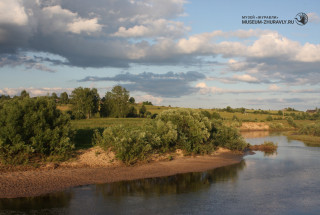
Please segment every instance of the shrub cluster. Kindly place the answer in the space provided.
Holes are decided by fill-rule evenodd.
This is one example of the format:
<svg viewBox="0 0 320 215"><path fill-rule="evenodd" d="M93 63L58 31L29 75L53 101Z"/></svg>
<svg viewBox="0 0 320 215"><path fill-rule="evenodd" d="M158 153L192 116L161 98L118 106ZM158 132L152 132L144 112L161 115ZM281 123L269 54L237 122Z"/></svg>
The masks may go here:
<svg viewBox="0 0 320 215"><path fill-rule="evenodd" d="M284 125L281 123L270 123L269 126L271 130L283 130L284 129Z"/></svg>
<svg viewBox="0 0 320 215"><path fill-rule="evenodd" d="M320 123L315 123L317 124L312 124L303 126L299 131L298 133L300 134L309 135L316 136L320 136Z"/></svg>
<svg viewBox="0 0 320 215"><path fill-rule="evenodd" d="M147 121L142 127L132 127L116 126L105 129L101 136L97 130L94 136L94 143L99 145L106 149L110 148L116 153L116 157L127 164L135 163L138 160L142 160L152 153L160 153L170 151L178 148L184 150L186 154L203 154L213 152L217 146L221 146L235 150L243 150L247 145L236 129L227 127L216 121L210 121L207 117L202 114L189 109L173 109L162 112L155 119Z"/></svg>
<svg viewBox="0 0 320 215"><path fill-rule="evenodd" d="M54 156L60 159L67 157L73 148L74 146L70 139L71 135L70 120L68 115L62 113L56 109L55 101L47 97L30 98L28 97L20 97L3 102L0 106L0 160L4 163L19 164L28 162L32 158L36 157L45 158L49 156Z"/></svg>

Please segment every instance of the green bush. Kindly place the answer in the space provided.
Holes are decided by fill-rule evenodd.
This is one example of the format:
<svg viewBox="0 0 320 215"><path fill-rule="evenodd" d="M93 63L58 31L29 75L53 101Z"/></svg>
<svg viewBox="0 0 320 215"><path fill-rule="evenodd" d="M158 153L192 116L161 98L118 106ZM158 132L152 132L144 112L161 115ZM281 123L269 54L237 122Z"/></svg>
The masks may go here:
<svg viewBox="0 0 320 215"><path fill-rule="evenodd" d="M189 109L173 109L162 112L155 119L147 121L142 127L116 126L105 129L102 136L97 130L94 135L94 143L99 145L106 149L110 148L116 153L116 157L127 164L131 164L139 160L143 160L148 157L151 153L161 153L173 150L178 148L183 150L188 154L194 153L197 154L203 154L213 152L217 146L221 146L235 150L243 150L247 145L236 129L223 126L222 123L210 120L202 114Z"/></svg>
<svg viewBox="0 0 320 215"><path fill-rule="evenodd" d="M266 121L273 121L273 117L270 115L268 115L266 119Z"/></svg>
<svg viewBox="0 0 320 215"><path fill-rule="evenodd" d="M224 126L221 121L216 121L215 124L215 132L212 133L212 137L214 140L214 145L219 146L227 148L231 150L242 150L247 147L248 144L245 141L240 134L237 129L230 127Z"/></svg>
<svg viewBox="0 0 320 215"><path fill-rule="evenodd" d="M284 129L284 125L281 123L273 123L269 124L270 129L273 130L279 130Z"/></svg>
<svg viewBox="0 0 320 215"><path fill-rule="evenodd" d="M316 136L320 136L320 123L315 123L317 124L312 124L303 126L299 131L298 133L300 134L309 135Z"/></svg>
<svg viewBox="0 0 320 215"><path fill-rule="evenodd" d="M288 124L293 127L296 128L297 128L297 124L296 124L291 116L290 115L287 119Z"/></svg>
<svg viewBox="0 0 320 215"><path fill-rule="evenodd" d="M68 115L64 114L57 110L55 102L51 99L46 97L35 98L23 97L25 98L19 97L5 102L1 105L0 112L0 160L4 163L9 163L16 164L27 163L30 159L35 157L46 158L50 156L59 159L66 158L74 147L70 139L72 133L70 127L70 120Z"/></svg>

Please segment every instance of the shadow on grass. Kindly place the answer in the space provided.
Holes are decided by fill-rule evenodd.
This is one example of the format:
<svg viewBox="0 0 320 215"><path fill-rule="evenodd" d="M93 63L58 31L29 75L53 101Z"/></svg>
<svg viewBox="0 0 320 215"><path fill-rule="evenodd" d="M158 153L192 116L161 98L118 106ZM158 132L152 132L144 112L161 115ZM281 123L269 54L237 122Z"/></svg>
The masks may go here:
<svg viewBox="0 0 320 215"><path fill-rule="evenodd" d="M103 132L104 128L84 128L86 129L76 129L75 132L74 140L75 144L76 150L83 149L87 149L92 147L92 140L94 132L95 129L98 129L100 132L101 133Z"/></svg>

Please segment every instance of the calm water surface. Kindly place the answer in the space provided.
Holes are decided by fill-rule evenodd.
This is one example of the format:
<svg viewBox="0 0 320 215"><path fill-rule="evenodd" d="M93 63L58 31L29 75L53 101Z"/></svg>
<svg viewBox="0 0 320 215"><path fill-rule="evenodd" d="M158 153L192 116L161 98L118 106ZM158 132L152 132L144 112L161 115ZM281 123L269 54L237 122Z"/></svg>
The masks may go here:
<svg viewBox="0 0 320 215"><path fill-rule="evenodd" d="M269 155L259 152L253 155L245 156L244 160L238 164L200 173L181 174L174 176L98 185L83 186L44 196L32 198L6 199L0 199L0 214L22 214L26 213L35 214L294 214L320 214L320 148L305 146L301 141L288 141L286 137L279 134L275 134L265 137L259 137L259 133L255 133L256 138L250 138L251 134L246 136L249 143L254 144L260 144L266 141L272 141L278 143L278 154Z"/></svg>

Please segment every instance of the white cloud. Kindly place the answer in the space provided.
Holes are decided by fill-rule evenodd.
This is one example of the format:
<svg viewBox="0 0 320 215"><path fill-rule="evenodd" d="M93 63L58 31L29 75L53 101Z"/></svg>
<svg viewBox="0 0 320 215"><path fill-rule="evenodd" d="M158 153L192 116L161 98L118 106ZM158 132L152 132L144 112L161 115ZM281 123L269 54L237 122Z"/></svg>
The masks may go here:
<svg viewBox="0 0 320 215"><path fill-rule="evenodd" d="M194 87L199 88L199 93L202 94L211 94L220 93L224 92L224 90L220 88L214 87L209 87L205 84L207 83L201 82L199 83Z"/></svg>
<svg viewBox="0 0 320 215"><path fill-rule="evenodd" d="M75 20L74 21L74 22L68 24L68 30L73 33L79 34L82 32L86 32L88 33L93 32L97 32L101 31L102 27L99 23L98 25L98 20L97 18L89 19L85 19L79 18Z"/></svg>
<svg viewBox="0 0 320 215"><path fill-rule="evenodd" d="M276 85L277 84L273 84L269 86L269 89L273 91L277 91L281 89L282 88Z"/></svg>
<svg viewBox="0 0 320 215"><path fill-rule="evenodd" d="M242 74L244 75L234 75L233 78L235 80L237 80L245 82L258 82L258 79L247 74Z"/></svg>
<svg viewBox="0 0 320 215"><path fill-rule="evenodd" d="M162 100L163 102L163 98L162 97L158 97L150 95L137 95L139 96L135 96L136 102L150 101L151 102L154 104L158 105L161 104Z"/></svg>
<svg viewBox="0 0 320 215"><path fill-rule="evenodd" d="M28 17L22 4L22 1L20 0L1 0L0 3L0 25L3 24L8 24L21 26L26 25L28 21Z"/></svg>
<svg viewBox="0 0 320 215"><path fill-rule="evenodd" d="M153 20L148 19L146 20L141 21L139 25L135 25L132 27L126 28L122 26L120 27L119 28L117 32L113 34L111 34L111 36L118 37L157 37L161 36L170 37L180 37L187 32L191 28L184 26L183 22L172 21L164 19L161 19Z"/></svg>
<svg viewBox="0 0 320 215"><path fill-rule="evenodd" d="M51 6L43 8L42 11L43 20L40 21L47 23L42 25L44 32L49 34L55 31L65 32L69 32L79 34L83 32L88 34L96 32L100 32L102 28L102 25L98 24L98 18L86 19L79 16L78 14L66 9L62 9L60 5L54 5L56 6Z"/></svg>
<svg viewBox="0 0 320 215"><path fill-rule="evenodd" d="M318 14L314 12L309 13L307 14L308 18L308 22L315 23L320 23L320 18Z"/></svg>

